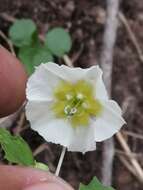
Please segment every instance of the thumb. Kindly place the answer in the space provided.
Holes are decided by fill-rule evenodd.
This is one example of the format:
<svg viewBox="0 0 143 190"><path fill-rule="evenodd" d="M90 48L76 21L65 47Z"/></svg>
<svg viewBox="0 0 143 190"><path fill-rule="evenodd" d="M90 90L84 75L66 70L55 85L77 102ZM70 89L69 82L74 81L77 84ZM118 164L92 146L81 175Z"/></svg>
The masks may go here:
<svg viewBox="0 0 143 190"><path fill-rule="evenodd" d="M0 109L0 117L3 117L13 113L18 110L25 100L25 92L27 77L26 73L23 66L17 58L11 54L11 53L1 46L0 47Z"/></svg>
<svg viewBox="0 0 143 190"><path fill-rule="evenodd" d="M38 183L40 184L36 184L25 188L22 190L67 190L67 188L65 188L65 186L61 184L51 183L46 184L48 183Z"/></svg>
<svg viewBox="0 0 143 190"><path fill-rule="evenodd" d="M28 167L10 166L0 165L0 190L73 190L73 188L60 178L48 172L45 172L41 170L35 169Z"/></svg>

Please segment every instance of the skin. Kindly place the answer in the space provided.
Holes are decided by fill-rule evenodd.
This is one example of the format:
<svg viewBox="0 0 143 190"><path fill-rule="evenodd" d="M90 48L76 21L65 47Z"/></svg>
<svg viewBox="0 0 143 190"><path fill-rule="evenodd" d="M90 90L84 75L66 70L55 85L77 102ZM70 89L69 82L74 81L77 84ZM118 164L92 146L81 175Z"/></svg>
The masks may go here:
<svg viewBox="0 0 143 190"><path fill-rule="evenodd" d="M27 75L25 70L23 66L18 59L14 56L7 50L1 46L0 47L0 117L3 117L13 113L19 109L25 100L26 99L25 92L26 85L27 79Z"/></svg>
<svg viewBox="0 0 143 190"><path fill-rule="evenodd" d="M27 75L22 64L20 63L18 59L11 54L4 48L0 45L0 117L3 117L13 113L14 112L22 105L26 98L25 93L26 83L27 79ZM8 166L4 165L0 165L0 190L73 190L73 188L69 186L66 182L48 172L45 172L41 170L35 169L28 167Z"/></svg>
<svg viewBox="0 0 143 190"><path fill-rule="evenodd" d="M41 170L26 167L12 166L0 165L0 189L5 190L73 190L73 188L66 183L66 182L59 178L48 172L45 172Z"/></svg>

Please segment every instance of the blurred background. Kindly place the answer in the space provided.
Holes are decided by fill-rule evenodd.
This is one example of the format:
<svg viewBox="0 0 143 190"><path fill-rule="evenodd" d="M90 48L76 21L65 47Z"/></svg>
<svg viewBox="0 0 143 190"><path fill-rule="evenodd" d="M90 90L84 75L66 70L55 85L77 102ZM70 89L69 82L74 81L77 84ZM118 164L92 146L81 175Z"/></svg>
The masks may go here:
<svg viewBox="0 0 143 190"><path fill-rule="evenodd" d="M119 190L132 190L142 190L142 184L136 173L134 168L131 163L131 159L134 158L139 164L143 168L143 83L143 1L135 0L120 1L120 8L118 26L116 34L116 42L114 47L112 77L112 96L120 105L122 107L127 124L121 131L124 138L131 150L131 155L122 149L121 145L117 139L114 139L115 147L115 154L113 162L113 172L112 176L113 186ZM104 32L107 15L107 1L103 0L89 0L91 1L81 0L78 1L74 0L36 0L32 1L28 0L0 0L0 30L8 37L8 29L16 18L32 18L38 27L38 32L43 36L49 28L61 26L71 33L73 46L69 56L75 66L79 66L85 68L99 63L101 58L102 46ZM84 154L67 152L64 161L60 176L70 183L73 187L78 188L79 182L88 183L95 175L100 179L102 178L103 150L103 143L98 143L96 151L91 152ZM7 123L8 125L13 132L21 134L31 147L37 159L48 163L50 170L54 172L61 152L61 147L53 144L45 144L44 140L35 132L29 129L29 125L24 116L24 110L18 116L14 122ZM0 43L8 48L7 44L0 35ZM62 63L61 59L57 60L57 62ZM1 155L1 162L4 162Z"/></svg>

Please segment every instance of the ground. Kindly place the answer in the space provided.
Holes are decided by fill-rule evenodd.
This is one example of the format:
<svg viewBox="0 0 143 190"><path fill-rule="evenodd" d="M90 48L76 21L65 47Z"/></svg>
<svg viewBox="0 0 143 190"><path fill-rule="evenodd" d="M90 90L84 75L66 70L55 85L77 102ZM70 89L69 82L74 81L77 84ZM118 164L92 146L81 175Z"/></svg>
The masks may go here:
<svg viewBox="0 0 143 190"><path fill-rule="evenodd" d="M32 18L38 26L39 33L43 34L50 28L54 26L63 26L72 34L73 46L71 53L69 55L74 61L74 66L87 67L98 63L101 50L102 40L106 15L105 10L106 4L99 0L93 0L89 1L83 0L79 1L73 0L42 0L44 1L37 0L33 1L25 0L26 1L18 0L0 0L0 28L7 36L8 29L11 24L10 20L2 17L2 13L5 13L10 16L17 18ZM143 84L143 62L139 57L135 47L124 25L120 22L118 27L117 40L114 50L114 58L112 82L112 97L120 104L124 111L124 116L127 122L127 126L123 128L123 132L127 131L132 134L125 133L126 140L134 153L141 166L143 166L143 162L142 158L143 154L142 150L143 142ZM79 182L88 183L95 174L101 180L102 154L102 145L101 143L97 145L97 150L83 155L79 153L67 153L65 159L60 175L74 187L77 189ZM142 189L140 182L129 172L120 160L120 156L123 155L122 149L115 138L116 148L116 153L114 161L113 182L114 187L119 190L132 190L130 189L138 190ZM128 1L121 1L120 9L126 17L129 24L139 43L140 48L143 49L143 1L136 0ZM60 155L61 147L52 144L48 144L48 150L46 150L37 156L38 159L49 163L50 168L54 171ZM34 151L44 140L28 128L21 133L24 138L28 141ZM135 138L135 134L140 134L140 137ZM1 38L0 41L7 47Z"/></svg>

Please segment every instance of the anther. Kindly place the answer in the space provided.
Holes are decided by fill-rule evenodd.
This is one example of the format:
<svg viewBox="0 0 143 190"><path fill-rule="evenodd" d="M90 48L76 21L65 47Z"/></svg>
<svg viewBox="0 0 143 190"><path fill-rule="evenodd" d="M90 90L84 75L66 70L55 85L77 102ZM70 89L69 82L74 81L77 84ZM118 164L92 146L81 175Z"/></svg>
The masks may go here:
<svg viewBox="0 0 143 190"><path fill-rule="evenodd" d="M90 107L89 106L88 103L83 102L82 105L82 107L86 109Z"/></svg>
<svg viewBox="0 0 143 190"><path fill-rule="evenodd" d="M77 107L76 109L75 107L71 109L70 114L75 114L77 111Z"/></svg>
<svg viewBox="0 0 143 190"><path fill-rule="evenodd" d="M71 110L71 108L68 104L64 109L64 113L67 115L69 115Z"/></svg>
<svg viewBox="0 0 143 190"><path fill-rule="evenodd" d="M74 97L70 94L66 94L66 99L68 100L70 100Z"/></svg>
<svg viewBox="0 0 143 190"><path fill-rule="evenodd" d="M81 100L82 98L83 100L83 96L84 97L82 93L78 93L77 96L77 98Z"/></svg>

